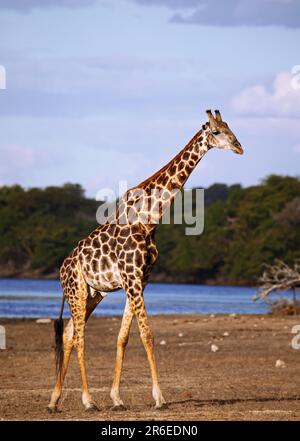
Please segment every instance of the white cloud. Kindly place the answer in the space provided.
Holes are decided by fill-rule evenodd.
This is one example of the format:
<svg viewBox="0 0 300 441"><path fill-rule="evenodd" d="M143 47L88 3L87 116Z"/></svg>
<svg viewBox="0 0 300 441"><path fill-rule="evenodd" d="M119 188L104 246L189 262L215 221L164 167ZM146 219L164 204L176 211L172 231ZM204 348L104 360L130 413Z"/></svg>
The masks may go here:
<svg viewBox="0 0 300 441"><path fill-rule="evenodd" d="M282 72L276 76L272 86L272 90L269 92L265 85L260 84L249 87L240 92L232 101L232 106L237 113L242 114L258 116L287 117L300 117L300 90L295 90L292 86L292 75L287 72Z"/></svg>
<svg viewBox="0 0 300 441"><path fill-rule="evenodd" d="M298 0L221 0L223 1L212 0L133 0L136 2L146 6L157 5L165 6L172 10L176 10L181 11L176 13L172 16L171 21L177 23L200 25L223 26L282 26L290 28L299 28L300 23L299 19L300 5Z"/></svg>
<svg viewBox="0 0 300 441"><path fill-rule="evenodd" d="M65 116L91 115L105 108L106 112L110 109L119 114L121 108L128 114L129 109L136 112L138 108L153 108L168 109L183 107L188 108L195 99L195 93L199 97L216 87L214 81L208 74L206 68L202 69L200 61L195 61L188 59L156 57L134 57L117 54L109 57L79 57L47 58L43 60L17 53L12 55L6 55L2 62L6 66L9 73L9 84L7 90L2 94L3 102L0 111L0 115L8 115Z"/></svg>

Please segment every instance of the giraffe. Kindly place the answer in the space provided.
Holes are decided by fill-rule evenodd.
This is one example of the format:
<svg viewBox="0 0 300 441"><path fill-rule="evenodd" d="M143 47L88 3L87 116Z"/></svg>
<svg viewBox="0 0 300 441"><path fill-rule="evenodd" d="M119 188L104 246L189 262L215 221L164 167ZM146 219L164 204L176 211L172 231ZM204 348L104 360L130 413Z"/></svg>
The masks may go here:
<svg viewBox="0 0 300 441"><path fill-rule="evenodd" d="M157 410L167 405L160 388L154 352L154 339L148 321L143 295L151 270L157 259L158 253L155 241L155 230L161 217L200 160L211 148L228 149L238 154L244 154L241 145L227 124L222 119L220 112L216 109L215 116L207 109L208 120L183 149L169 162L157 172L121 197L116 209L117 221L102 224L81 241L64 261L60 269L60 278L63 292L60 316L55 322L56 356L57 373L55 386L48 407L49 411L54 412L58 410L58 404L72 349L76 349L82 382L82 402L86 410L97 410L96 404L89 393L84 354L84 342L85 324L95 308L108 293L123 288L126 294L126 303L118 337L114 374L110 395L114 409L124 409L124 404L120 396L120 381L125 351L133 318L136 318L142 342L148 358L152 380L152 394ZM65 299L69 305L71 317L65 329L62 317ZM129 218L129 210L136 215L138 210L140 215Z"/></svg>

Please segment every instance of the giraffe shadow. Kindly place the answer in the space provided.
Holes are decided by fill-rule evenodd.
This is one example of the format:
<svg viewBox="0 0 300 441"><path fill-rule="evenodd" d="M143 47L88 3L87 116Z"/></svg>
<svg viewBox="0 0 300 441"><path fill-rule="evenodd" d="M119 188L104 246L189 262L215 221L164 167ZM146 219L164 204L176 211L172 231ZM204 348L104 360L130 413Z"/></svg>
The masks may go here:
<svg viewBox="0 0 300 441"><path fill-rule="evenodd" d="M232 405L240 403L252 403L275 402L296 401L300 400L299 394L294 396L286 397L268 397L248 398L242 399L244 398L224 399L217 399L205 400L191 399L172 401L168 402L169 406L175 405L188 404L194 404L195 407L214 406L221 406Z"/></svg>

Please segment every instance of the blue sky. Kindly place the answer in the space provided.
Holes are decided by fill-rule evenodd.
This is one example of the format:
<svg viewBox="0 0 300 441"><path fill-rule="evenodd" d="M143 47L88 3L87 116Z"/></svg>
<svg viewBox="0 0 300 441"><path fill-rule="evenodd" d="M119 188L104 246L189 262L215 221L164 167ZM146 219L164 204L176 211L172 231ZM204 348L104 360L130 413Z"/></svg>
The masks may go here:
<svg viewBox="0 0 300 441"><path fill-rule="evenodd" d="M300 159L300 91L292 88L292 67L300 64L300 0L293 0L156 0L0 0L0 65L5 66L7 89L0 91L1 136L0 141L0 185L18 183L28 187L35 186L58 185L68 182L80 182L92 197L103 187L118 188L118 180L127 180L131 186L146 178L167 162L190 139L206 120L205 110L219 108L245 149L243 158L226 151L210 151L188 180L187 187L206 186L214 182L254 184L270 173L298 175Z"/></svg>

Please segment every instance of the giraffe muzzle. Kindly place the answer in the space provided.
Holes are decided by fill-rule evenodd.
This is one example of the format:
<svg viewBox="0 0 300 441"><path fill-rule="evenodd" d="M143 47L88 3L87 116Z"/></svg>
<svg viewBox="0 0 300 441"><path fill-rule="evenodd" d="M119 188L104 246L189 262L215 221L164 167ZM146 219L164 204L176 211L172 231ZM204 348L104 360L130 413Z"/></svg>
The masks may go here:
<svg viewBox="0 0 300 441"><path fill-rule="evenodd" d="M245 152L244 151L242 147L239 142L236 142L234 145L234 152L241 155Z"/></svg>

